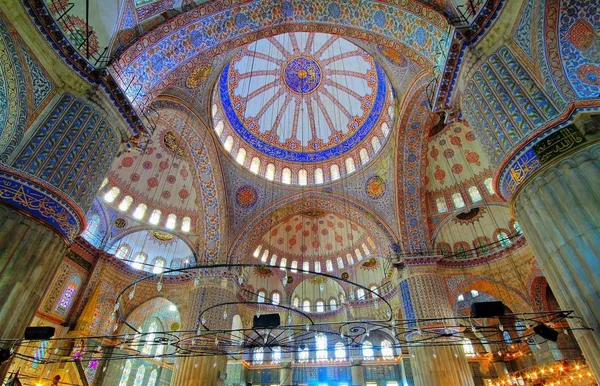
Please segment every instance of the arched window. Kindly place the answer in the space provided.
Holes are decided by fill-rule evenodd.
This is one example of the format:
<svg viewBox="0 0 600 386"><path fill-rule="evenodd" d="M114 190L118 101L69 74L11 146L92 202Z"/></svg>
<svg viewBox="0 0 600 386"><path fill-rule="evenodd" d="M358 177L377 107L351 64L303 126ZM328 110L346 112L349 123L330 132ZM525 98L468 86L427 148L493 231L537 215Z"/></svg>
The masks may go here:
<svg viewBox="0 0 600 386"><path fill-rule="evenodd" d="M272 348L272 363L277 364L281 362L282 353L281 348L282 347L277 346Z"/></svg>
<svg viewBox="0 0 600 386"><path fill-rule="evenodd" d="M470 339L468 338L464 338L462 342L462 344L463 350L466 356L471 356L475 355L475 351L472 343Z"/></svg>
<svg viewBox="0 0 600 386"><path fill-rule="evenodd" d="M121 245L117 250L116 254L115 252L115 257L117 257L119 259L125 259L129 257L130 249L128 245Z"/></svg>
<svg viewBox="0 0 600 386"><path fill-rule="evenodd" d="M253 253L253 257L258 258L260 255L261 249L262 251L262 247L260 244L255 250Z"/></svg>
<svg viewBox="0 0 600 386"><path fill-rule="evenodd" d="M225 149L227 152L231 152L234 142L233 138L230 134L225 140L223 145Z"/></svg>
<svg viewBox="0 0 600 386"><path fill-rule="evenodd" d="M128 210L133 202L133 198L131 196L127 195L128 196L125 196L121 202L118 207L118 209L124 212Z"/></svg>
<svg viewBox="0 0 600 386"><path fill-rule="evenodd" d="M298 263L295 259L293 262L292 260L291 267L291 271L295 273L297 272L298 264Z"/></svg>
<svg viewBox="0 0 600 386"><path fill-rule="evenodd" d="M131 360L127 359L125 363L122 374L120 379L119 386L126 386L128 382L131 371L131 369L132 365Z"/></svg>
<svg viewBox="0 0 600 386"><path fill-rule="evenodd" d="M187 216L183 218L182 223L181 230L186 233L190 231L191 227L191 219Z"/></svg>
<svg viewBox="0 0 600 386"><path fill-rule="evenodd" d="M324 180L323 169L321 168L316 168L314 172L314 180L315 184L323 184Z"/></svg>
<svg viewBox="0 0 600 386"><path fill-rule="evenodd" d="M309 351L307 346L303 346L298 353L298 359L300 363L304 363L308 362L309 358Z"/></svg>
<svg viewBox="0 0 600 386"><path fill-rule="evenodd" d="M157 370L155 369L153 369L151 373L148 381L147 386L155 386L157 378Z"/></svg>
<svg viewBox="0 0 600 386"><path fill-rule="evenodd" d="M327 360L328 358L328 352L327 347L328 345L327 340L327 336L324 334L317 334L315 340L316 338L316 357L317 361L322 360Z"/></svg>
<svg viewBox="0 0 600 386"><path fill-rule="evenodd" d="M365 298L365 293L364 289L360 288L358 288L357 291L357 299L360 300L364 300Z"/></svg>
<svg viewBox="0 0 600 386"><path fill-rule="evenodd" d="M265 174L265 178L269 180L273 181L275 176L275 168L274 164L270 163L269 163L266 168Z"/></svg>
<svg viewBox="0 0 600 386"><path fill-rule="evenodd" d="M165 260L162 258L156 258L154 261L154 266L152 272L155 274L159 274L163 272L165 264Z"/></svg>
<svg viewBox="0 0 600 386"><path fill-rule="evenodd" d="M345 159L346 174L350 174L354 172L356 170L355 167L355 163L353 158L351 157L349 157Z"/></svg>
<svg viewBox="0 0 600 386"><path fill-rule="evenodd" d="M497 236L496 237L502 247L507 247L511 245L511 240L510 240L505 232L498 232Z"/></svg>
<svg viewBox="0 0 600 386"><path fill-rule="evenodd" d="M265 299L265 292L261 290L261 291L258 292L257 299L258 303L264 303Z"/></svg>
<svg viewBox="0 0 600 386"><path fill-rule="evenodd" d="M361 261L363 258L361 251L357 248L356 247L355 251L354 251L358 261Z"/></svg>
<svg viewBox="0 0 600 386"><path fill-rule="evenodd" d="M310 269L310 263L308 261L304 261L302 265L302 269L305 271L309 271Z"/></svg>
<svg viewBox="0 0 600 386"><path fill-rule="evenodd" d="M216 125L214 130L218 137L222 137L221 136L223 132L224 127L224 123L221 119ZM233 138L232 139L233 141Z"/></svg>
<svg viewBox="0 0 600 386"><path fill-rule="evenodd" d="M46 341L41 341L39 345L35 350L33 354L33 360L31 364L32 369L33 368L37 368L39 364L43 363L47 353L48 343L48 341L44 340Z"/></svg>
<svg viewBox="0 0 600 386"><path fill-rule="evenodd" d="M457 300L457 301L462 302L460 301L464 301L464 296L465 295L462 294L458 295Z"/></svg>
<svg viewBox="0 0 600 386"><path fill-rule="evenodd" d="M342 361L346 359L346 350L344 344L341 342L337 342L335 345L335 359L338 360Z"/></svg>
<svg viewBox="0 0 600 386"><path fill-rule="evenodd" d="M298 183L300 186L304 186L307 185L307 181L308 177L307 172L305 169L300 169L298 172Z"/></svg>
<svg viewBox="0 0 600 386"><path fill-rule="evenodd" d="M362 148L359 152L359 156L361 161L361 165L365 165L370 159L368 152L365 148Z"/></svg>
<svg viewBox="0 0 600 386"><path fill-rule="evenodd" d="M493 186L492 179L493 178L488 178L484 180L484 184L487 190L490 195L494 195L495 193Z"/></svg>
<svg viewBox="0 0 600 386"><path fill-rule="evenodd" d="M322 301L317 301L316 304L316 312L319 313L323 313L324 311L324 302Z"/></svg>
<svg viewBox="0 0 600 386"><path fill-rule="evenodd" d="M468 189L468 193L470 197L472 202L477 202L483 199L477 187L476 186L472 186Z"/></svg>
<svg viewBox="0 0 600 386"><path fill-rule="evenodd" d="M333 265L331 260L326 260L326 268L328 272L329 272L333 271Z"/></svg>
<svg viewBox="0 0 600 386"><path fill-rule="evenodd" d="M349 265L353 265L354 264L354 260L352 255L349 252L346 256L347 261Z"/></svg>
<svg viewBox="0 0 600 386"><path fill-rule="evenodd" d="M264 360L264 351L263 347L255 347L253 353L253 363L256 364L262 364Z"/></svg>
<svg viewBox="0 0 600 386"><path fill-rule="evenodd" d="M250 166L250 171L255 174L258 174L260 167L261 162L259 158L257 157L253 157Z"/></svg>
<svg viewBox="0 0 600 386"><path fill-rule="evenodd" d="M101 186L99 190L101 190L108 184L109 180L106 178L104 178L101 184Z"/></svg>
<svg viewBox="0 0 600 386"><path fill-rule="evenodd" d="M381 145L380 141L378 137L374 136L371 141L371 142L374 152L378 152L380 150L381 146Z"/></svg>
<svg viewBox="0 0 600 386"><path fill-rule="evenodd" d="M461 208L465 206L465 204L462 196L460 192L458 192L453 194L452 193L452 198L455 208Z"/></svg>
<svg viewBox="0 0 600 386"><path fill-rule="evenodd" d="M321 271L321 266L320 261L315 261L314 264L314 271L318 273L322 272Z"/></svg>
<svg viewBox="0 0 600 386"><path fill-rule="evenodd" d="M503 340L504 340L506 344L512 344L512 340L510 335L508 331L503 331L502 336L503 334Z"/></svg>
<svg viewBox="0 0 600 386"><path fill-rule="evenodd" d="M343 269L344 267L344 263L342 257L337 257L337 264L339 269Z"/></svg>
<svg viewBox="0 0 600 386"><path fill-rule="evenodd" d="M142 203L139 203L134 211L133 216L135 219L142 220L145 215L147 209L147 205Z"/></svg>
<svg viewBox="0 0 600 386"><path fill-rule="evenodd" d="M246 157L246 150L243 148L239 148L236 157L236 162L241 165L243 165L245 161Z"/></svg>
<svg viewBox="0 0 600 386"><path fill-rule="evenodd" d="M176 226L177 216L174 214L169 214L166 222L165 227L169 229L174 229Z"/></svg>
<svg viewBox="0 0 600 386"><path fill-rule="evenodd" d="M293 302L293 306L294 308L298 308L299 306L299 299L298 297L294 297Z"/></svg>
<svg viewBox="0 0 600 386"><path fill-rule="evenodd" d="M448 211L447 205L445 199L442 197L438 197L436 200L436 204L438 213L444 213Z"/></svg>
<svg viewBox="0 0 600 386"><path fill-rule="evenodd" d="M387 360L395 358L394 357L394 350L393 350L391 342L388 340L383 340L381 343L381 352L382 358Z"/></svg>
<svg viewBox="0 0 600 386"><path fill-rule="evenodd" d="M138 253L135 257L133 262L132 265L133 268L140 270L142 269L146 259L146 255L143 253Z"/></svg>
<svg viewBox="0 0 600 386"><path fill-rule="evenodd" d="M56 307L56 311L61 314L65 315L70 307L78 290L81 283L81 279L77 274L73 274L70 278L58 302Z"/></svg>
<svg viewBox="0 0 600 386"><path fill-rule="evenodd" d="M370 255L370 251L365 243L362 243L361 248L362 246L363 253L364 251L365 256L369 256Z"/></svg>
<svg viewBox="0 0 600 386"><path fill-rule="evenodd" d="M136 386L141 386L143 382L145 373L145 366L143 365L141 365L138 369L136 373L134 383L133 385Z"/></svg>
<svg viewBox="0 0 600 386"><path fill-rule="evenodd" d="M279 305L280 301L280 294L277 292L273 292L271 298L272 304L277 305Z"/></svg>
<svg viewBox="0 0 600 386"><path fill-rule="evenodd" d="M303 311L309 313L307 312L311 312L311 308L310 301L308 300L304 300L303 303Z"/></svg>
<svg viewBox="0 0 600 386"><path fill-rule="evenodd" d="M144 338L145 342L145 343L142 349L142 353L146 355L149 355L152 351L153 346L154 348L155 333L157 330L157 325L155 321L153 321L148 328L147 333Z"/></svg>
<svg viewBox="0 0 600 386"><path fill-rule="evenodd" d="M270 265L273 266L275 266L277 262L277 256L276 254L272 254L271 257Z"/></svg>
<svg viewBox="0 0 600 386"><path fill-rule="evenodd" d="M332 164L330 167L330 177L332 181L336 180L340 178L340 173L339 166L336 164Z"/></svg>
<svg viewBox="0 0 600 386"><path fill-rule="evenodd" d="M374 352L372 343L368 341L364 341L362 344L362 351L363 359L366 360L374 360Z"/></svg>
<svg viewBox="0 0 600 386"><path fill-rule="evenodd" d="M337 304L336 299L332 299L334 298L330 299L329 303L330 309L331 311L335 311L337 308Z"/></svg>
<svg viewBox="0 0 600 386"><path fill-rule="evenodd" d="M370 289L372 292L373 299L374 298L376 298L376 295L379 294L378 289L378 287L373 285L373 286L370 287Z"/></svg>
<svg viewBox="0 0 600 386"><path fill-rule="evenodd" d="M516 219L513 223L513 227L516 232L520 234L522 233L522 230L520 225Z"/></svg>
<svg viewBox="0 0 600 386"><path fill-rule="evenodd" d="M161 210L158 209L154 209L151 214L149 220L148 220L150 224L156 225L160 222L161 214Z"/></svg>
<svg viewBox="0 0 600 386"><path fill-rule="evenodd" d="M291 184L291 170L287 167L282 170L281 182L285 184Z"/></svg>
<svg viewBox="0 0 600 386"><path fill-rule="evenodd" d="M104 200L109 203L112 203L120 193L120 189L117 187L112 187L104 196Z"/></svg>
<svg viewBox="0 0 600 386"><path fill-rule="evenodd" d="M262 262L266 262L269 256L269 250L267 249L266 248L263 252L261 259Z"/></svg>
<svg viewBox="0 0 600 386"><path fill-rule="evenodd" d="M386 137L389 135L390 130L388 124L385 122L384 122L381 127L383 135ZM393 114L390 115L393 116ZM393 107L392 110L393 112Z"/></svg>
<svg viewBox="0 0 600 386"><path fill-rule="evenodd" d="M287 260L286 258L282 258L280 262L280 269L286 269L287 267Z"/></svg>
<svg viewBox="0 0 600 386"><path fill-rule="evenodd" d="M474 297L472 298L479 296L479 292L478 291L473 289L473 290L470 291L471 297Z"/></svg>

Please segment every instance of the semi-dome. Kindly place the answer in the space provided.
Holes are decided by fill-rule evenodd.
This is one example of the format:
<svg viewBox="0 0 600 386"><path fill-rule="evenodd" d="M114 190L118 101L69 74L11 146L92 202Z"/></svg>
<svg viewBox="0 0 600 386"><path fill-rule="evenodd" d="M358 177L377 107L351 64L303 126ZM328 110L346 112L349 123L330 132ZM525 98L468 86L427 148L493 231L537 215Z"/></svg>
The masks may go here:
<svg viewBox="0 0 600 386"><path fill-rule="evenodd" d="M214 128L224 147L241 165L268 179L288 184L306 185L327 183L354 172L374 158L388 138L394 115L392 88L383 69L367 52L349 41L337 36L321 33L296 32L259 40L240 50L224 68L218 79L213 96L212 114Z"/></svg>

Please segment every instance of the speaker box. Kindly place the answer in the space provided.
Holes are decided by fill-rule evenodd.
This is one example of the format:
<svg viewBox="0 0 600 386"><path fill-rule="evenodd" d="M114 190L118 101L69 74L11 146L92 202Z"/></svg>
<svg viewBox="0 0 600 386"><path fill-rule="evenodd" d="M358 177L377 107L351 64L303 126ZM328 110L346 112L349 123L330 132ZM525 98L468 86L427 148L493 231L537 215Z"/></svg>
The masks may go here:
<svg viewBox="0 0 600 386"><path fill-rule="evenodd" d="M554 341L552 342L557 342L559 332L549 327L544 324L539 324L533 328L533 331L538 335L547 340Z"/></svg>
<svg viewBox="0 0 600 386"><path fill-rule="evenodd" d="M11 354L9 349L6 349L0 348L0 364L1 364L10 358Z"/></svg>
<svg viewBox="0 0 600 386"><path fill-rule="evenodd" d="M25 331L24 338L26 340L45 340L49 339L53 337L55 333L55 327L49 327L45 326L43 327L27 327Z"/></svg>
<svg viewBox="0 0 600 386"><path fill-rule="evenodd" d="M265 314L267 315L256 316L255 314L253 321L253 329L270 329L278 327L281 323L279 314Z"/></svg>
<svg viewBox="0 0 600 386"><path fill-rule="evenodd" d="M471 305L471 317L477 318L492 317L499 317L505 315L505 307L502 301L493 301L491 302L476 302Z"/></svg>

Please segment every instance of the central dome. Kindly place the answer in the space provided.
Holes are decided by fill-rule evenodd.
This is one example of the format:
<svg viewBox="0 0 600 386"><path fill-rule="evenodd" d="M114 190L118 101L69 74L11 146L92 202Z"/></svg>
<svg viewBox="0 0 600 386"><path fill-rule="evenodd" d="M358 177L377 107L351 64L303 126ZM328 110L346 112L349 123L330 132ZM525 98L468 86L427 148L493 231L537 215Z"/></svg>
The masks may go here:
<svg viewBox="0 0 600 386"><path fill-rule="evenodd" d="M260 40L245 47L224 67L213 95L213 119L214 127L226 150L232 154L239 163L270 180L303 185L324 183L353 172L373 158L387 138L392 125L393 113L391 87L382 68L368 53L347 40L334 35L301 32L284 34Z"/></svg>

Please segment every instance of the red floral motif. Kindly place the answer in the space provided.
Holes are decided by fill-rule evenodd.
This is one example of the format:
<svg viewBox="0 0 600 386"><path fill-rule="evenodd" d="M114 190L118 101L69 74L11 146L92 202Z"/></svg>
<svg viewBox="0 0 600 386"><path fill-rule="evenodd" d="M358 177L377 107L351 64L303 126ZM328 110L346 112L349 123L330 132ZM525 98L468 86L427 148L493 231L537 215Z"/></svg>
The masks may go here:
<svg viewBox="0 0 600 386"><path fill-rule="evenodd" d="M343 239L344 238L340 235L336 235L335 237L335 241L338 243L342 243Z"/></svg>
<svg viewBox="0 0 600 386"><path fill-rule="evenodd" d="M178 193L180 199L184 200L188 198L189 196L189 191L187 189L183 188Z"/></svg>
<svg viewBox="0 0 600 386"><path fill-rule="evenodd" d="M130 177L131 181L136 182L140 180L140 175L137 173L132 173Z"/></svg>
<svg viewBox="0 0 600 386"><path fill-rule="evenodd" d="M577 74L580 80L585 83L590 84L595 86L600 85L600 67L593 65L589 64L585 64L578 68Z"/></svg>
<svg viewBox="0 0 600 386"><path fill-rule="evenodd" d="M470 131L465 134L465 138L469 141L475 141L476 139L475 135L473 131Z"/></svg>
<svg viewBox="0 0 600 386"><path fill-rule="evenodd" d="M436 162L439 155L439 150L434 146L433 145L432 149L430 153L430 155Z"/></svg>
<svg viewBox="0 0 600 386"><path fill-rule="evenodd" d="M168 200L171 196L171 192L167 191L163 191L161 196L163 197L161 198Z"/></svg>
<svg viewBox="0 0 600 386"><path fill-rule="evenodd" d="M462 142L460 138L457 136L450 135L450 142L452 145L459 146L459 147L462 146Z"/></svg>
<svg viewBox="0 0 600 386"><path fill-rule="evenodd" d="M165 170L169 167L169 163L168 160L162 160L159 165L159 169L161 172Z"/></svg>
<svg viewBox="0 0 600 386"><path fill-rule="evenodd" d="M157 187L159 182L157 177L152 177L147 180L147 184L150 189L155 188Z"/></svg>
<svg viewBox="0 0 600 386"><path fill-rule="evenodd" d="M153 163L149 161L147 161L143 162L143 165L142 165L145 170L149 170L153 167Z"/></svg>
<svg viewBox="0 0 600 386"><path fill-rule="evenodd" d="M320 246L320 242L318 240L314 240L312 243L313 248L318 249Z"/></svg>
<svg viewBox="0 0 600 386"><path fill-rule="evenodd" d="M327 243L325 246L325 247L327 250L331 250L333 249L333 245L331 243Z"/></svg>
<svg viewBox="0 0 600 386"><path fill-rule="evenodd" d="M568 35L570 41L577 49L582 50L586 50L591 47L595 39L595 35L593 26L585 20L579 20L570 28Z"/></svg>
<svg viewBox="0 0 600 386"><path fill-rule="evenodd" d="M180 170L180 174L184 179L185 180L188 176L189 174L186 168L185 167Z"/></svg>
<svg viewBox="0 0 600 386"><path fill-rule="evenodd" d="M455 153L454 154L454 150L450 149L446 149L445 151L444 149L444 154L445 158L447 158L448 159L453 157Z"/></svg>
<svg viewBox="0 0 600 386"><path fill-rule="evenodd" d="M467 150L465 150L466 158L469 163L475 164L479 166L481 165L479 158L480 158L478 153Z"/></svg>
<svg viewBox="0 0 600 386"><path fill-rule="evenodd" d="M166 181L171 184L172 184L176 182L176 177L173 175L168 175Z"/></svg>
<svg viewBox="0 0 600 386"><path fill-rule="evenodd" d="M272 237L276 236L278 232L278 228L276 228L271 231L271 235Z"/></svg>
<svg viewBox="0 0 600 386"><path fill-rule="evenodd" d="M452 167L452 172L455 174L460 174L463 170L463 166L460 164L454 164Z"/></svg>
<svg viewBox="0 0 600 386"><path fill-rule="evenodd" d="M287 225L284 229L285 231L289 233L292 229L291 225Z"/></svg>
<svg viewBox="0 0 600 386"><path fill-rule="evenodd" d="M322 229L321 232L322 235L327 236L329 232L328 229Z"/></svg>
<svg viewBox="0 0 600 386"><path fill-rule="evenodd" d="M442 184L444 184L444 181L446 174L443 169L441 169L439 165L436 165L435 171L434 174L435 179Z"/></svg>
<svg viewBox="0 0 600 386"><path fill-rule="evenodd" d="M127 168L132 166L134 161L132 157L124 157L122 161L122 166Z"/></svg>
<svg viewBox="0 0 600 386"><path fill-rule="evenodd" d="M288 242L289 246L292 247L296 245L297 241L295 238L290 238Z"/></svg>

